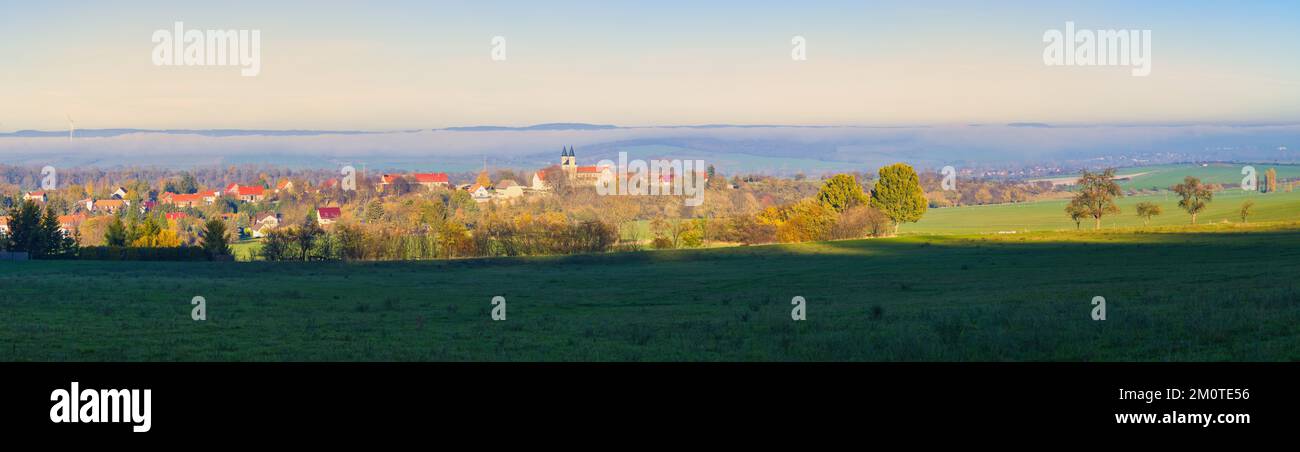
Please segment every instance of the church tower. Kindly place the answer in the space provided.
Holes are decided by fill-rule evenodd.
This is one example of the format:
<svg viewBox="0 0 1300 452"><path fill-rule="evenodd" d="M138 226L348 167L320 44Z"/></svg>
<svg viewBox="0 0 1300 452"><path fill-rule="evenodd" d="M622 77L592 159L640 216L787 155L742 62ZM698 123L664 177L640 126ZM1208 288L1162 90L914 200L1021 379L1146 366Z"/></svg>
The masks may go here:
<svg viewBox="0 0 1300 452"><path fill-rule="evenodd" d="M576 177L576 157L572 148L573 147L567 147L562 149L561 164L561 168L568 178L572 179Z"/></svg>

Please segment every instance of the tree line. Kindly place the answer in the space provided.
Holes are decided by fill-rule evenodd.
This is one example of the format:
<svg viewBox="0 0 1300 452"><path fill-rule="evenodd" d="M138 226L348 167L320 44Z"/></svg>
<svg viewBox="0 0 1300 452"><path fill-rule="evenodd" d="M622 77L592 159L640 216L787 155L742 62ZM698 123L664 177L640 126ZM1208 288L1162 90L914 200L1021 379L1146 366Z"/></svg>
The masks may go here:
<svg viewBox="0 0 1300 452"><path fill-rule="evenodd" d="M1081 221L1092 219L1094 230L1100 229L1103 216L1121 214L1120 208L1116 205L1115 200L1124 195L1115 179L1115 169L1111 168L1098 172L1092 172L1085 170L1077 182L1077 190L1065 209L1066 214L1076 223L1076 228L1080 227ZM1179 197L1177 206L1189 214L1191 224L1196 225L1198 214L1202 213L1213 200L1217 185L1204 183L1197 177L1186 176L1183 182L1169 188ZM1162 211L1160 206L1151 202L1140 202L1135 207L1136 213L1147 225L1153 217L1161 215ZM1254 205L1253 201L1245 200L1239 211L1241 219L1246 222Z"/></svg>

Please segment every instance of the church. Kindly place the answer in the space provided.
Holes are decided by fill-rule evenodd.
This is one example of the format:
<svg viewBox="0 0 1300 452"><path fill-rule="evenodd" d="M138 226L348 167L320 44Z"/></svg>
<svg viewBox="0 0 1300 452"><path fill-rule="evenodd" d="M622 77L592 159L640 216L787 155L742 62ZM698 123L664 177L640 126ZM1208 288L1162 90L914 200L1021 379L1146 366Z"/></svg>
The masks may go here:
<svg viewBox="0 0 1300 452"><path fill-rule="evenodd" d="M607 168L602 168L595 165L587 166L578 166L575 153L573 146L562 147L560 163L559 167L561 171L570 182L576 185L585 186L593 186L600 180L601 174L611 169ZM544 189L546 184L544 170L535 173L533 179L532 184L535 189Z"/></svg>

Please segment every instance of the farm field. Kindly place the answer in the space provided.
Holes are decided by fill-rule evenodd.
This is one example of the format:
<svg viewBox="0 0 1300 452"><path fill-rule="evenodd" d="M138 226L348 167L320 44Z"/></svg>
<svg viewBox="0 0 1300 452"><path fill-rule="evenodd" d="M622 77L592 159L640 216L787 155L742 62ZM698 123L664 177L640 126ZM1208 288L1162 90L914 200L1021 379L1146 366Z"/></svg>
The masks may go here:
<svg viewBox="0 0 1300 452"><path fill-rule="evenodd" d="M1038 232L1010 235L913 235L896 238L801 244L560 257L376 263L216 262L98 262L60 261L0 262L0 360L7 361L517 361L1026 361L1300 361L1300 223L1269 223L1090 232ZM190 300L197 295L207 299L207 321L192 321ZM1101 322L1090 319L1092 297L1105 296L1109 316ZM493 296L506 297L508 320L491 321ZM807 321L791 321L792 297L807 299Z"/></svg>

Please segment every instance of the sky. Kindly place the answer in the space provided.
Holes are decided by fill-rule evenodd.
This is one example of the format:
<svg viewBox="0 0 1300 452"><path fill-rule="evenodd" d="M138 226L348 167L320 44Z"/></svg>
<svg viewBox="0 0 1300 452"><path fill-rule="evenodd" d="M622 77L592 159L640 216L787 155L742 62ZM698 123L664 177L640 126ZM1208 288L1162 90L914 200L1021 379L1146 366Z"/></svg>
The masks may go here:
<svg viewBox="0 0 1300 452"><path fill-rule="evenodd" d="M1300 3L1292 1L885 2L793 1L420 1L221 1L0 1L0 133L26 129L65 130L70 116L78 128L197 128L398 130L475 125L524 125L554 122L581 122L635 126L715 124L892 125L1033 122L1064 123L1300 123ZM1064 27L1068 20L1078 28L1152 30L1151 75L1135 78L1128 67L1045 66L1043 33ZM260 74L245 78L236 67L156 66L152 60L154 31L171 28L181 20L187 29L260 30ZM795 36L805 39L807 60L791 59ZM505 61L492 60L493 38L505 37Z"/></svg>

